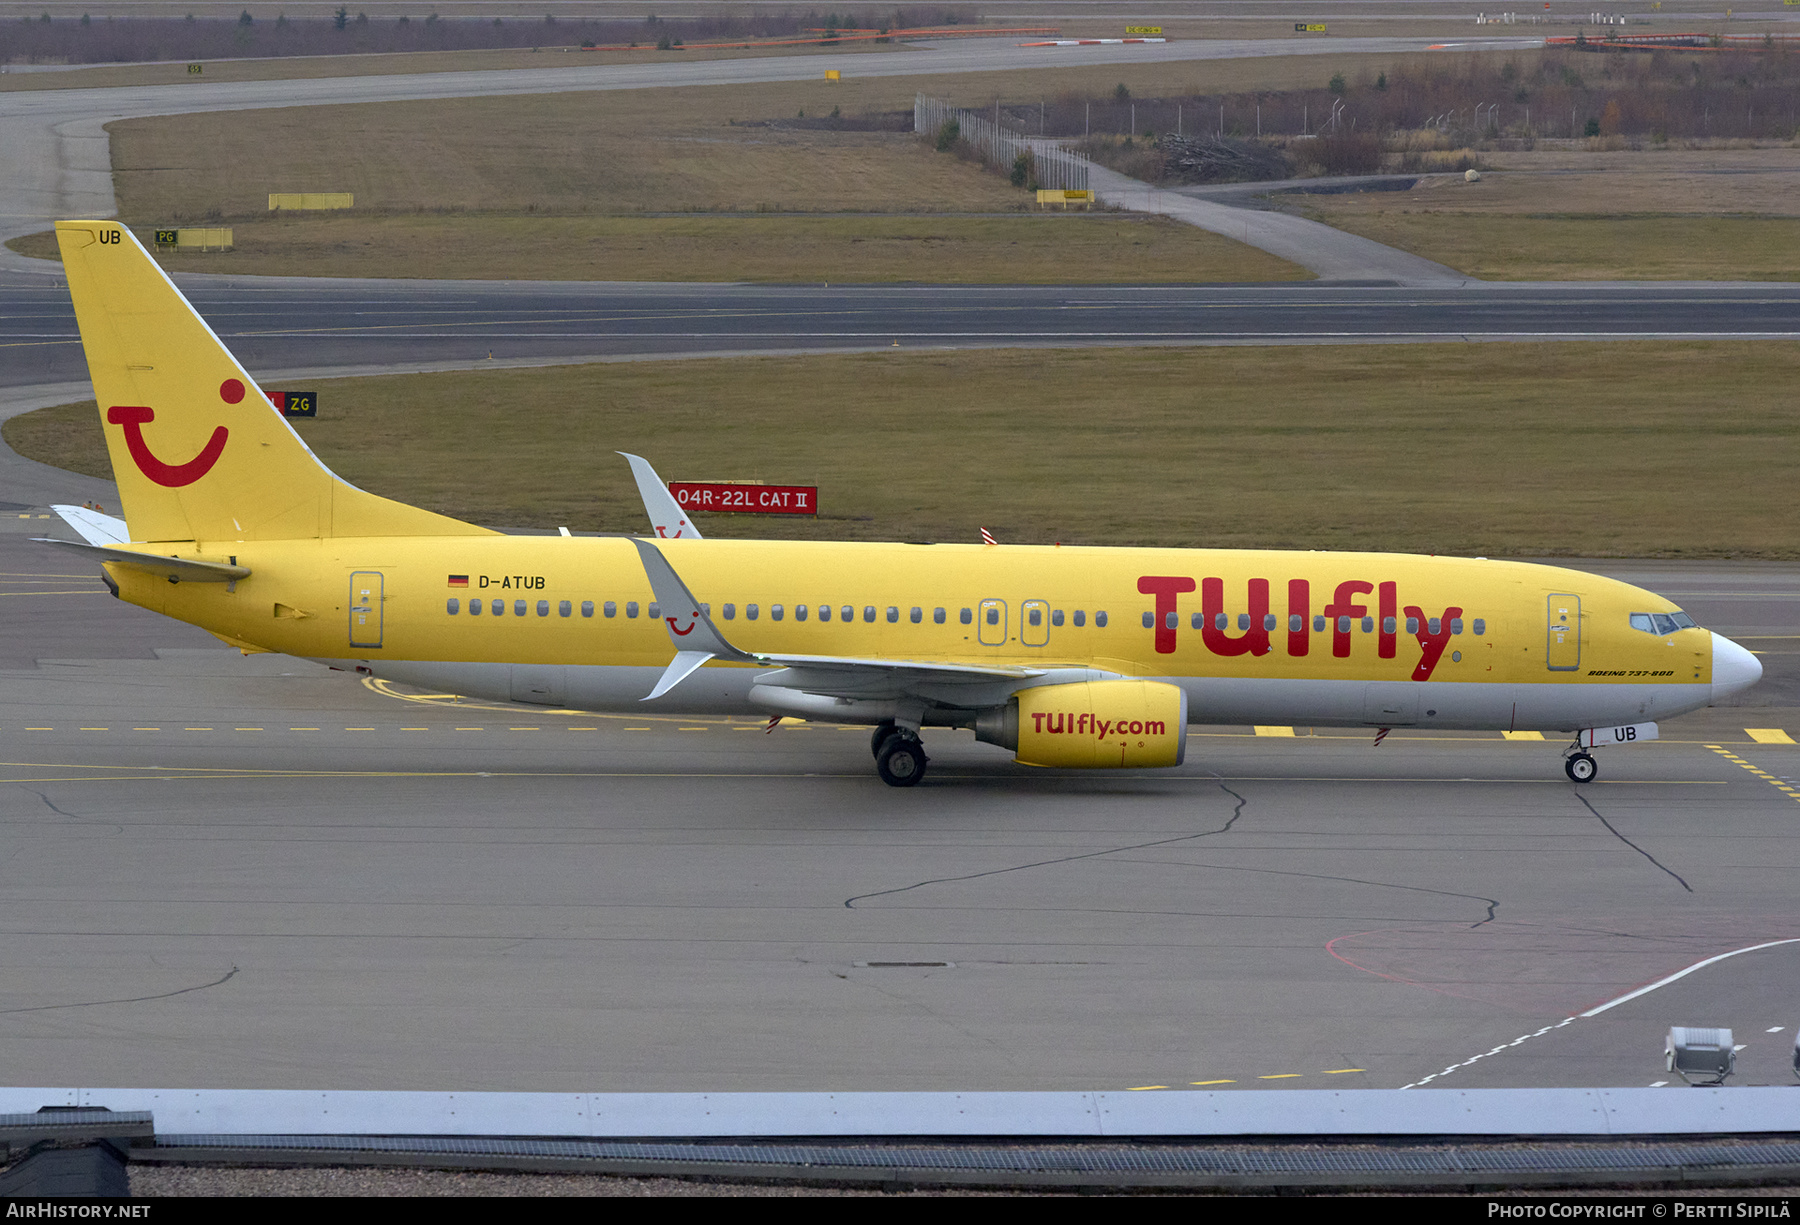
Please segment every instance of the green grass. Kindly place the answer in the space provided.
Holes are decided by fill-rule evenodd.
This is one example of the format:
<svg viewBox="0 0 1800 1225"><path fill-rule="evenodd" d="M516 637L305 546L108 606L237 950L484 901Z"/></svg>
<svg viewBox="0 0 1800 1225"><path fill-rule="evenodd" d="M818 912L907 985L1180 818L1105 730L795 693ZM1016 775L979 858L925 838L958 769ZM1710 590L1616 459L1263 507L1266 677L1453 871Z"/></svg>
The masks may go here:
<svg viewBox="0 0 1800 1225"><path fill-rule="evenodd" d="M1327 206L1320 217L1335 226L1411 252L1478 278L1492 280L1707 280L1786 281L1800 280L1800 217L1681 217L1557 216L1390 212L1356 216L1333 213Z"/></svg>
<svg viewBox="0 0 1800 1225"><path fill-rule="evenodd" d="M630 363L319 382L321 416L299 429L328 465L362 487L485 524L642 531L642 510L619 449L648 455L667 479L749 479L821 485L819 522L713 515L701 526L712 535L974 541L983 525L1008 542L1385 549L1462 554L1793 558L1800 555L1800 424L1789 403L1800 347L1790 342L1589 344L971 351ZM8 444L43 461L102 471L98 418L91 406L44 410L6 423Z"/></svg>
<svg viewBox="0 0 1800 1225"><path fill-rule="evenodd" d="M291 275L583 280L986 283L990 284L1248 282L1304 279L1311 274L1274 256L1190 226L1146 216L1055 212L1022 216L821 216L541 217L448 215L330 216L237 222L233 251L158 257L171 270ZM55 257L54 236L46 233L14 241L14 248L30 255Z"/></svg>

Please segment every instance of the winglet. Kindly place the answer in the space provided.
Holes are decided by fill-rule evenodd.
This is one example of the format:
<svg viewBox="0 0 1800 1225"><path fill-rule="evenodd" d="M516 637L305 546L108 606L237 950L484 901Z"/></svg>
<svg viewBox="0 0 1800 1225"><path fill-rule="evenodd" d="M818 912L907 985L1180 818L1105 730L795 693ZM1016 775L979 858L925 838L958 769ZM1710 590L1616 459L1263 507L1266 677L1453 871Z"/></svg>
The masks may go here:
<svg viewBox="0 0 1800 1225"><path fill-rule="evenodd" d="M642 701L649 701L661 697L714 656L708 652L683 650L678 652L653 689Z"/></svg>
<svg viewBox="0 0 1800 1225"><path fill-rule="evenodd" d="M739 662L755 662L759 658L735 648L725 639L659 549L653 543L632 537L649 579L672 643L680 653L702 653Z"/></svg>
<svg viewBox="0 0 1800 1225"><path fill-rule="evenodd" d="M698 528L692 523L648 461L638 456L618 451L629 462L654 533L659 539L703 539Z"/></svg>

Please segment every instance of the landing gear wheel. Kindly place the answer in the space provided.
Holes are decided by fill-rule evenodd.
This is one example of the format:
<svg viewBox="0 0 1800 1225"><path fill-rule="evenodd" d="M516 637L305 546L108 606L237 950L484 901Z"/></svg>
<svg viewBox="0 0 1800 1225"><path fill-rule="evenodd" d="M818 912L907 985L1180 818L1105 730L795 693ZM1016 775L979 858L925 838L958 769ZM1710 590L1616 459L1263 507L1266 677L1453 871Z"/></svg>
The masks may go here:
<svg viewBox="0 0 1800 1225"><path fill-rule="evenodd" d="M876 760L878 774L884 783L896 787L915 786L924 777L927 761L922 745L918 740L906 735L897 733L891 735L883 745Z"/></svg>
<svg viewBox="0 0 1800 1225"><path fill-rule="evenodd" d="M1571 781L1578 783L1589 783L1597 776L1597 764L1594 758L1586 753L1576 753L1565 759L1565 770Z"/></svg>
<svg viewBox="0 0 1800 1225"><path fill-rule="evenodd" d="M872 734L870 744L872 755L879 758L883 746L886 740L897 733L898 729L894 723L884 722L877 725Z"/></svg>

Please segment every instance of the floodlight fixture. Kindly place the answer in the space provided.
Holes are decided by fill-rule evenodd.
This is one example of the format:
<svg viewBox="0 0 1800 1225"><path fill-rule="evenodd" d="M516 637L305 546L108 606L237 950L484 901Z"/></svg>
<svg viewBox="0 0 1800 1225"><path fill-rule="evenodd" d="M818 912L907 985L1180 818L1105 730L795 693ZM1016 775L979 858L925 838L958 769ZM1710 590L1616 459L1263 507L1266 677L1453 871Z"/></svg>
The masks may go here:
<svg viewBox="0 0 1800 1225"><path fill-rule="evenodd" d="M1704 1028L1675 1026L1670 1028L1665 1040L1665 1068L1679 1075L1689 1085L1722 1085L1735 1070L1735 1048L1732 1030L1728 1028Z"/></svg>

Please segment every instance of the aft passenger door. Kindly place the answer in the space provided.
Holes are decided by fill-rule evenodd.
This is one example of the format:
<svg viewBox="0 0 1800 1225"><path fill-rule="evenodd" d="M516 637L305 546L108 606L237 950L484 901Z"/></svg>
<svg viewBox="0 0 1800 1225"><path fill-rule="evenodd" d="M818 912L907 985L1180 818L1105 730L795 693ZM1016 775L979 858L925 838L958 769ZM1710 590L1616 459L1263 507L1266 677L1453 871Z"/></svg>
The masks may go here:
<svg viewBox="0 0 1800 1225"><path fill-rule="evenodd" d="M381 648L383 640L383 576L381 572L359 571L350 575L349 630L348 642L351 647Z"/></svg>
<svg viewBox="0 0 1800 1225"><path fill-rule="evenodd" d="M1553 671L1578 671L1580 666L1580 596L1570 593L1551 593L1547 599L1547 669Z"/></svg>

